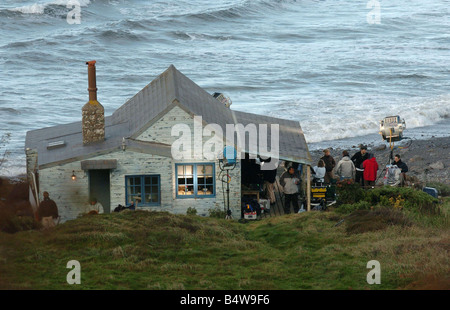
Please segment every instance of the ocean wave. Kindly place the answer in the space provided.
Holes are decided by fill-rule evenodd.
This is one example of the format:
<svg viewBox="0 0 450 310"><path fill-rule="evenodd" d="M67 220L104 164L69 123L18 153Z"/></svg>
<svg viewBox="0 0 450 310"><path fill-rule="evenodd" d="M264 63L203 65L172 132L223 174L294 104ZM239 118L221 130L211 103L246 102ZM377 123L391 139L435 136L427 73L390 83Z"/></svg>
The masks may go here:
<svg viewBox="0 0 450 310"><path fill-rule="evenodd" d="M227 7L218 7L197 12L190 12L181 14L174 14L167 16L170 18L177 18L181 17L204 21L231 20L249 16L262 16L269 11L284 9L286 4L291 4L297 2L296 0L263 0L257 1L245 0L241 2L235 3Z"/></svg>
<svg viewBox="0 0 450 310"><path fill-rule="evenodd" d="M230 35L212 35L200 33L193 32L175 31L171 31L173 32L169 32L169 35L175 38L185 40L203 40L224 41L238 38Z"/></svg>
<svg viewBox="0 0 450 310"><path fill-rule="evenodd" d="M44 46L47 45L55 45L56 43L43 38L38 38L40 39L33 39L29 40L12 42L1 47L5 48L20 49L25 48L36 45Z"/></svg>
<svg viewBox="0 0 450 310"><path fill-rule="evenodd" d="M107 30L94 30L95 36L102 39L107 40L115 40L138 41L145 40L146 36L145 35L137 34L133 31L129 30L113 29L115 30L109 29Z"/></svg>
<svg viewBox="0 0 450 310"><path fill-rule="evenodd" d="M17 115L21 114L21 112L13 108L7 107L0 107L0 113L7 113Z"/></svg>
<svg viewBox="0 0 450 310"><path fill-rule="evenodd" d="M378 75L377 78L384 79L427 79L432 78L429 76L424 74L414 73L403 73L405 74L401 74L383 75Z"/></svg>

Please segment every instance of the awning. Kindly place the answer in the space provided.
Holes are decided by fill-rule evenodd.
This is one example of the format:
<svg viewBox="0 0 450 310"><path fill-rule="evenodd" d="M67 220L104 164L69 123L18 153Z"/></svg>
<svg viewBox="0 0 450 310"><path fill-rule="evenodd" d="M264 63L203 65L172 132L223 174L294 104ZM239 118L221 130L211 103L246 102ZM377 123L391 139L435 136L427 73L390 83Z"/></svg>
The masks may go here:
<svg viewBox="0 0 450 310"><path fill-rule="evenodd" d="M116 169L117 167L117 161L116 159L112 159L110 160L89 160L81 161L81 168L84 170L93 170L112 169Z"/></svg>

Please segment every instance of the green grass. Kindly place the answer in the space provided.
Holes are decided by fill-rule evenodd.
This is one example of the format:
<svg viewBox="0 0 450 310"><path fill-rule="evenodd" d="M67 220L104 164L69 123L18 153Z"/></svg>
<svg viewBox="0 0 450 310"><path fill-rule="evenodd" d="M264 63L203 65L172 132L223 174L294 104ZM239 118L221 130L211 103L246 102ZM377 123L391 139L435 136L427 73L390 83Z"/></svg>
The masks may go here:
<svg viewBox="0 0 450 310"><path fill-rule="evenodd" d="M127 211L119 213L96 216L87 216L67 222L48 231L25 231L14 234L0 233L0 289L154 289L158 290L185 289L255 290L274 289L392 289L422 287L426 284L424 279L431 279L442 288L450 288L448 252L450 241L449 226L441 219L448 214L450 199L445 199L443 214L433 216L437 224L407 215L412 225L388 224L375 231L348 233L348 219L342 225L334 226L347 215L333 212L312 212L269 218L245 224L221 219L182 215L175 215L163 212ZM381 285L370 285L366 283L367 262L374 259L381 263ZM81 265L81 285L69 285L66 281L67 272L66 263L71 260L78 260Z"/></svg>

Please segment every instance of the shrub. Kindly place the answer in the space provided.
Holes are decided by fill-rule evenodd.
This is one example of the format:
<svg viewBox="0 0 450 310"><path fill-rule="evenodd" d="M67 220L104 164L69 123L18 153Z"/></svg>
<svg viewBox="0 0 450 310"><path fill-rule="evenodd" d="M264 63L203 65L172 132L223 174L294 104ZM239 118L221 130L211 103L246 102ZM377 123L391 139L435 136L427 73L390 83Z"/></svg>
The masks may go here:
<svg viewBox="0 0 450 310"><path fill-rule="evenodd" d="M21 231L32 230L41 228L41 224L32 217L26 216L11 216L13 217L8 218L6 222L2 228L2 231L9 233L15 233Z"/></svg>
<svg viewBox="0 0 450 310"><path fill-rule="evenodd" d="M336 183L337 189L337 202L340 204L353 204L359 202L365 198L365 191L361 187L359 183L356 183L352 180L343 180Z"/></svg>
<svg viewBox="0 0 450 310"><path fill-rule="evenodd" d="M209 211L209 216L214 218L218 218L225 219L226 215L226 212L220 208L219 207L215 207L217 208L207 210Z"/></svg>
<svg viewBox="0 0 450 310"><path fill-rule="evenodd" d="M186 214L189 215L197 215L197 210L193 207L189 207L187 210Z"/></svg>
<svg viewBox="0 0 450 310"><path fill-rule="evenodd" d="M367 192L364 200L373 205L380 205L386 207L395 207L400 209L404 208L408 210L431 214L440 214L440 210L438 204L438 200L424 192L423 191L405 187L399 187L383 186L385 187L376 188Z"/></svg>

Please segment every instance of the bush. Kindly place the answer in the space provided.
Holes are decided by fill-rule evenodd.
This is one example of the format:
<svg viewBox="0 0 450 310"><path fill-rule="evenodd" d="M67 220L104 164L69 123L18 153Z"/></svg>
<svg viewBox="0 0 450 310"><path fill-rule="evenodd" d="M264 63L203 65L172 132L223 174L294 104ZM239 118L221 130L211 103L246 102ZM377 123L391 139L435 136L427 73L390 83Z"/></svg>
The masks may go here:
<svg viewBox="0 0 450 310"><path fill-rule="evenodd" d="M336 183L337 189L337 202L340 204L353 204L359 202L365 198L365 191L361 187L359 183L356 183L352 180L344 180Z"/></svg>
<svg viewBox="0 0 450 310"><path fill-rule="evenodd" d="M42 227L40 222L36 221L37 220L32 217L26 216L13 216L9 218L8 218L2 228L2 231L9 233L17 233L15 232L30 230L39 229Z"/></svg>
<svg viewBox="0 0 450 310"><path fill-rule="evenodd" d="M364 200L373 205L380 205L385 207L389 207L401 209L405 208L405 209L422 213L434 214L440 214L440 210L438 204L438 200L424 192L423 191L405 187L397 187L385 186L383 187L377 188L367 191Z"/></svg>
<svg viewBox="0 0 450 310"><path fill-rule="evenodd" d="M226 213L225 211L218 207L214 208L216 209L209 209L209 216L215 218L225 219L226 215Z"/></svg>
<svg viewBox="0 0 450 310"><path fill-rule="evenodd" d="M27 203L21 202L17 203L15 206L7 205L0 201L0 231L11 233L15 233L21 231L41 228L41 224L35 219L31 208L29 210Z"/></svg>
<svg viewBox="0 0 450 310"><path fill-rule="evenodd" d="M193 207L189 207L187 210L186 214L189 215L197 215L197 210Z"/></svg>

